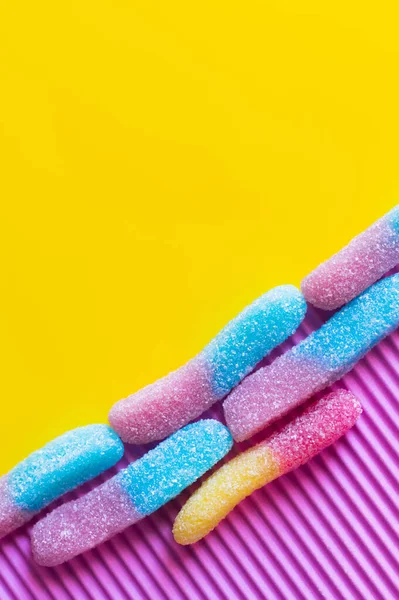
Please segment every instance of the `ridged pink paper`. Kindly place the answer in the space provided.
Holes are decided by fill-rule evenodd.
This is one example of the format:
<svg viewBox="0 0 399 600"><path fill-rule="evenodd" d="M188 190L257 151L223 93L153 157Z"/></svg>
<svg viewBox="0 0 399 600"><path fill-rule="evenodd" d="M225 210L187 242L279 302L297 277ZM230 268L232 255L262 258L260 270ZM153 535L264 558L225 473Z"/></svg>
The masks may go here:
<svg viewBox="0 0 399 600"><path fill-rule="evenodd" d="M358 396L365 410L357 425L342 439L306 465L272 483L241 503L215 531L192 547L181 547L174 542L171 531L173 521L188 492L159 511L96 549L61 566L47 569L36 566L31 559L27 526L0 541L0 600L214 600L320 600L399 600L399 334L395 332L375 349L335 387L345 386ZM284 351L322 323L320 313L310 309L307 318L294 337L278 351ZM126 454L131 461L141 455L145 449L129 447ZM219 405L206 414L221 419L222 412ZM90 490L94 483L83 487L82 491ZM76 497L80 492L67 495L66 499ZM240 445L244 449L256 440ZM105 481L102 475L95 483Z"/></svg>

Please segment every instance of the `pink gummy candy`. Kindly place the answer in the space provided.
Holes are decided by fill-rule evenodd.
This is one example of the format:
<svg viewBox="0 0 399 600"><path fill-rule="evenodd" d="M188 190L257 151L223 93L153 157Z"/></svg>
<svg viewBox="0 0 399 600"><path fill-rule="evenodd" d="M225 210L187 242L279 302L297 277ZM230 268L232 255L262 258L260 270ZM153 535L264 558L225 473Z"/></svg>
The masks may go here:
<svg viewBox="0 0 399 600"><path fill-rule="evenodd" d="M301 288L306 300L315 306L327 310L333 310L347 303L362 292L395 266L399 261L399 205L377 221L369 228L355 238L345 247L329 259L321 264L302 281Z"/></svg>
<svg viewBox="0 0 399 600"><path fill-rule="evenodd" d="M289 284L276 287L264 294L247 307L220 332L216 336L199 354L182 367L115 404L110 411L109 418L111 425L125 442L137 444L141 444L163 439L195 418L229 393L256 365L260 360L296 330L306 313L306 302L298 289Z"/></svg>

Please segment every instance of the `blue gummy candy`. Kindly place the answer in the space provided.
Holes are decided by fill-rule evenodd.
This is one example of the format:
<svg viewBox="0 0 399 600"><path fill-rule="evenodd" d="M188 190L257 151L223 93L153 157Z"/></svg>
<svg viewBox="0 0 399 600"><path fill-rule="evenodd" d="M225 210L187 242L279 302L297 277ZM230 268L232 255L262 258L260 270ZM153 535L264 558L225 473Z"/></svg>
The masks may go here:
<svg viewBox="0 0 399 600"><path fill-rule="evenodd" d="M293 355L313 359L330 371L336 371L341 375L348 371L370 349L399 325L399 274L381 280L369 288L339 311L318 330L313 333L292 350Z"/></svg>
<svg viewBox="0 0 399 600"><path fill-rule="evenodd" d="M175 433L141 458L122 471L118 476L121 484L129 496L136 510L143 515L147 515L153 512L176 496L184 489L194 482L230 451L233 441L227 428L216 420L202 420L195 423L190 424Z"/></svg>
<svg viewBox="0 0 399 600"><path fill-rule="evenodd" d="M8 475L8 482L10 493L16 505L25 510L34 511L39 511L53 500L70 490L95 477L112 466L123 456L124 446L117 434L108 425L102 424L83 426L70 431L48 443L44 447L33 453L15 467Z"/></svg>
<svg viewBox="0 0 399 600"><path fill-rule="evenodd" d="M265 356L294 333L304 318L306 311L306 303L301 292L295 287L291 285L281 285L270 290L248 306L221 331L204 349L201 354L209 365L214 392L220 397L224 396L244 378L256 365Z"/></svg>

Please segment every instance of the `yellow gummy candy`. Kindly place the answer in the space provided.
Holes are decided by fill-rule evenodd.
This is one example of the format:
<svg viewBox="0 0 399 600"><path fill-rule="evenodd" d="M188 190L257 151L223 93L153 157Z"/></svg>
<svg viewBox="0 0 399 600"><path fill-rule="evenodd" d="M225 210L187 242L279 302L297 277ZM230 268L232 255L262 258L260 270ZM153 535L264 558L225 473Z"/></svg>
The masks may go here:
<svg viewBox="0 0 399 600"><path fill-rule="evenodd" d="M270 449L264 445L259 445L239 455L227 463L210 476L189 499L178 514L173 527L173 534L177 543L184 545L193 543L201 539L211 531L240 502L254 491L260 488L279 475L279 469Z"/></svg>

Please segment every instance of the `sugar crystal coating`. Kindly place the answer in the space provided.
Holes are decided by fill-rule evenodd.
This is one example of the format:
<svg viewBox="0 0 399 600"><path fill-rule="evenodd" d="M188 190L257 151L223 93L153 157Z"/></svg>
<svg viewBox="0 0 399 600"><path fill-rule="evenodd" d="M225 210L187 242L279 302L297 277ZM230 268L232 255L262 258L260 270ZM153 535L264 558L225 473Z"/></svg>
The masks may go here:
<svg viewBox="0 0 399 600"><path fill-rule="evenodd" d="M99 544L154 511L177 495L186 487L190 485L227 454L233 443L231 436L226 427L214 420L204 420L189 425L176 433L102 485L75 501L67 503L56 509L34 526L32 533L32 547L35 560L41 565L50 566L61 563Z"/></svg>
<svg viewBox="0 0 399 600"><path fill-rule="evenodd" d="M121 478L121 482L137 508L143 514L150 514L176 496L185 488L192 484L196 479L227 454L232 446L232 439L228 429L219 422L214 420L203 420L189 425L175 433L125 470Z"/></svg>
<svg viewBox="0 0 399 600"><path fill-rule="evenodd" d="M368 229L356 237L345 247L329 259L321 264L302 281L301 288L307 301L320 308L327 310L333 310L347 303L362 292L399 263L399 206L397 206L377 221Z"/></svg>
<svg viewBox="0 0 399 600"><path fill-rule="evenodd" d="M137 511L132 503L128 494L120 484L120 477L115 476L90 492L77 500L66 503L53 511L34 526L31 536L33 556L36 562L44 566L52 566L62 563L108 539L120 531L140 520L144 516Z"/></svg>
<svg viewBox="0 0 399 600"><path fill-rule="evenodd" d="M307 408L302 414L276 432L268 439L234 458L214 472L189 499L183 507L176 518L173 529L175 540L182 545L193 543L203 538L240 502L251 493L279 476L292 470L303 464L315 455L347 432L354 424L361 413L360 402L347 390L338 390L327 395Z"/></svg>
<svg viewBox="0 0 399 600"><path fill-rule="evenodd" d="M250 304L217 335L204 349L201 354L208 364L212 377L212 383L213 391L218 398L223 397L245 377L263 357L280 344L296 330L306 313L306 304L300 292L293 285L282 285L272 289Z"/></svg>
<svg viewBox="0 0 399 600"><path fill-rule="evenodd" d="M250 372L263 357L295 331L305 316L306 304L301 294L294 286L286 285L274 288L259 298L245 309L234 319L207 345L202 352L181 368L114 405L110 411L109 418L111 424L124 441L137 444L146 443L164 438L197 417L217 401L224 397L238 382Z"/></svg>
<svg viewBox="0 0 399 600"><path fill-rule="evenodd" d="M339 389L328 394L308 407L304 412L272 435L264 443L270 450L279 468L280 474L288 472L302 465L326 447L330 445L347 432L355 423L362 411L360 403L352 393L344 389Z"/></svg>
<svg viewBox="0 0 399 600"><path fill-rule="evenodd" d="M28 521L34 516L34 512L23 510L15 504L15 503L9 489L8 474L0 478L0 539Z"/></svg>
<svg viewBox="0 0 399 600"><path fill-rule="evenodd" d="M52 501L66 492L91 479L115 464L123 456L124 450L123 444L118 436L108 425L100 424L77 428L58 437L30 455L0 480L0 537L20 526Z"/></svg>
<svg viewBox="0 0 399 600"><path fill-rule="evenodd" d="M9 486L15 503L26 510L38 511L56 498L68 491L95 477L112 466L123 456L124 450L122 442L114 431L105 424L82 426L58 437L33 453L15 467L9 474Z"/></svg>
<svg viewBox="0 0 399 600"><path fill-rule="evenodd" d="M196 417L211 406L215 402L208 370L204 361L198 356L179 369L173 372L125 399L118 402L113 406L109 414L109 421L125 442L132 443L145 443L164 438Z"/></svg>
<svg viewBox="0 0 399 600"><path fill-rule="evenodd" d="M201 539L211 531L240 502L254 491L278 476L278 467L268 447L254 447L234 458L220 468L208 478L194 494L190 497L177 516L173 528L173 534L176 542L183 545L191 544Z"/></svg>
<svg viewBox="0 0 399 600"><path fill-rule="evenodd" d="M395 275L378 282L352 301L338 312L318 330L314 332L299 344L267 366L245 379L224 401L224 410L227 423L235 440L240 441L248 438L270 424L313 395L338 379L351 369L364 354L399 325L399 275Z"/></svg>

